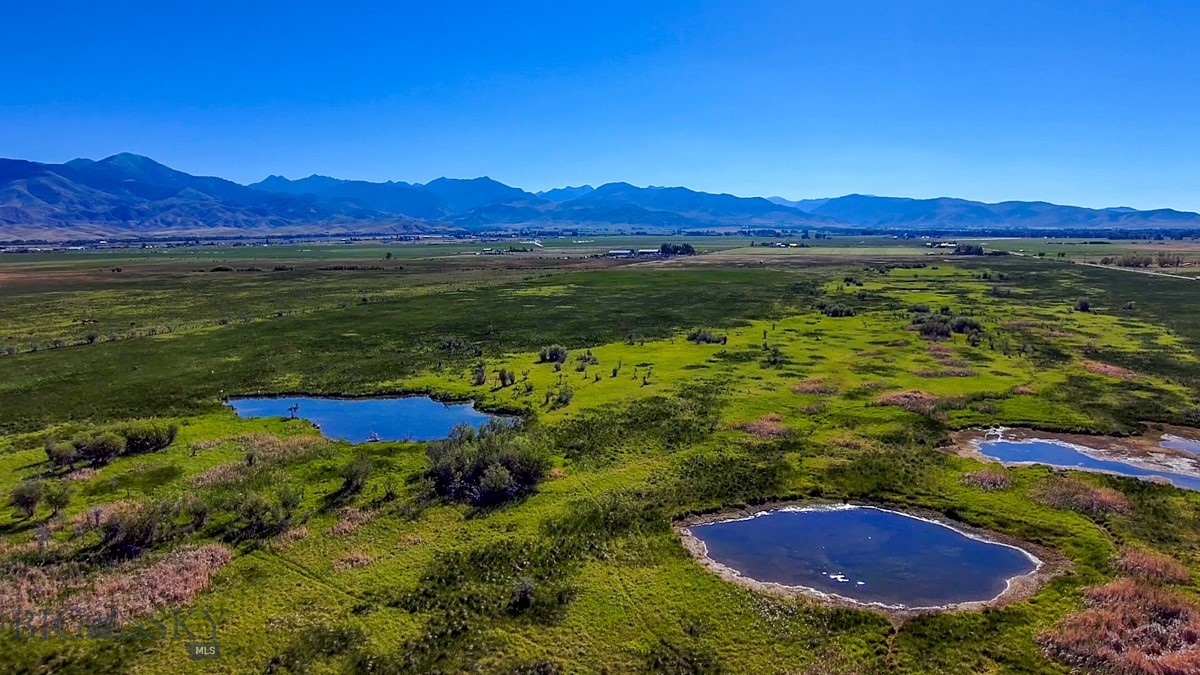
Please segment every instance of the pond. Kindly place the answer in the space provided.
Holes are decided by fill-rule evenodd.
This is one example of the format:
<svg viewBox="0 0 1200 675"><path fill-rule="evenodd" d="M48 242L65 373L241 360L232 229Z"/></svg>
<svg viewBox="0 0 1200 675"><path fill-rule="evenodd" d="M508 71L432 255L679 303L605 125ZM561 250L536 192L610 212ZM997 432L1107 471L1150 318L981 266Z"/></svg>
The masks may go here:
<svg viewBox="0 0 1200 675"><path fill-rule="evenodd" d="M1030 554L1013 546L982 540L940 523L899 512L872 507L839 506L835 507L789 508L763 512L752 517L690 526L687 531L704 545L708 558L754 581L797 587L858 602L907 609L937 608L961 603L992 600L1006 591L1010 579L1036 571L1040 563Z"/></svg>
<svg viewBox="0 0 1200 675"><path fill-rule="evenodd" d="M1200 490L1200 478L1183 474L1145 468L1122 461L1099 459L1082 452L1079 448L1063 442L1036 439L1019 441L1003 440L990 440L981 442L977 445L983 454L1003 462L1020 463L1038 463L1063 468L1108 472L1129 477L1146 478L1156 477L1168 480L1177 487L1193 490Z"/></svg>
<svg viewBox="0 0 1200 675"><path fill-rule="evenodd" d="M1164 434L1160 441L1160 445L1165 448L1177 450L1200 456L1200 440L1193 439L1170 434Z"/></svg>
<svg viewBox="0 0 1200 675"><path fill-rule="evenodd" d="M326 437L358 443L373 440L395 441L400 440L425 441L446 438L452 428L460 424L483 425L494 417L477 410L472 403L443 403L427 397L341 398L298 397L233 398L228 404L242 417L289 417L292 406L298 406L294 415L316 424Z"/></svg>

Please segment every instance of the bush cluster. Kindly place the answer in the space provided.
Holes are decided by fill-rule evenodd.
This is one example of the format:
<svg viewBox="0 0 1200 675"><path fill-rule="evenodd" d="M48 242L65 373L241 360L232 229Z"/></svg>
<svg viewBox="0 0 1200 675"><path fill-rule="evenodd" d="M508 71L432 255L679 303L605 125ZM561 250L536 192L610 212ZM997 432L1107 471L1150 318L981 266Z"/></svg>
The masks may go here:
<svg viewBox="0 0 1200 675"><path fill-rule="evenodd" d="M563 363L567 360L568 354L568 350L564 347L560 345L554 345L545 347L540 350L539 357L539 361L543 363Z"/></svg>
<svg viewBox="0 0 1200 675"><path fill-rule="evenodd" d="M176 439L179 425L155 421L136 421L110 428L97 429L76 436L69 441L48 441L45 448L48 460L56 468L71 467L80 462L86 462L94 466L101 466L121 455L155 452L166 448Z"/></svg>
<svg viewBox="0 0 1200 675"><path fill-rule="evenodd" d="M826 316L835 318L848 317L853 317L856 313L854 308L845 306L837 303L829 303L823 300L817 303L817 307L819 311Z"/></svg>
<svg viewBox="0 0 1200 675"><path fill-rule="evenodd" d="M714 334L706 330L698 329L688 334L687 341L699 344L727 344L727 336Z"/></svg>
<svg viewBox="0 0 1200 675"><path fill-rule="evenodd" d="M983 333L983 326L979 321L973 318L964 316L955 316L949 308L943 307L940 312L936 314L928 313L927 307L920 306L925 312L909 308L915 315L909 328L917 331L922 338L932 340L949 339L953 333L966 334L975 344Z"/></svg>
<svg viewBox="0 0 1200 675"><path fill-rule="evenodd" d="M541 441L536 434L501 421L494 421L478 429L469 425L458 425L447 439L430 444L427 452L430 465L429 474L438 495L449 500L483 506L501 503L532 493L548 471L550 463Z"/></svg>

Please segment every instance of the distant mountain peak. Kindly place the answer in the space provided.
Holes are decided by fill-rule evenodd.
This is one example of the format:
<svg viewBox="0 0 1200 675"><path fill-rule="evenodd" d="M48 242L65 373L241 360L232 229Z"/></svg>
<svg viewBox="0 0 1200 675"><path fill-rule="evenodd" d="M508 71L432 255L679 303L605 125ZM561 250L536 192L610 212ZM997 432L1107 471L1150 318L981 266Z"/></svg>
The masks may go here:
<svg viewBox="0 0 1200 675"><path fill-rule="evenodd" d="M536 193L537 196L555 202L563 202L578 198L594 191L595 188L588 184L586 184L576 187L569 186L543 191Z"/></svg>
<svg viewBox="0 0 1200 675"><path fill-rule="evenodd" d="M658 232L827 229L886 231L1088 231L1200 228L1200 214L1164 209L1146 211L1122 207L1093 209L1034 201L1011 201L992 204L948 197L921 199L852 194L834 198L794 200L715 194L678 186L639 187L627 182L560 187L534 194L483 175L473 178L438 177L421 186L397 181L375 182L339 179L315 173L294 181L276 173L248 187L217 177L194 176L164 165L146 156L125 152L95 160L80 158L59 165L0 158L0 240L28 238L84 238L98 235L131 237L210 233L222 235L340 231L345 233L507 231L534 229L645 230Z"/></svg>

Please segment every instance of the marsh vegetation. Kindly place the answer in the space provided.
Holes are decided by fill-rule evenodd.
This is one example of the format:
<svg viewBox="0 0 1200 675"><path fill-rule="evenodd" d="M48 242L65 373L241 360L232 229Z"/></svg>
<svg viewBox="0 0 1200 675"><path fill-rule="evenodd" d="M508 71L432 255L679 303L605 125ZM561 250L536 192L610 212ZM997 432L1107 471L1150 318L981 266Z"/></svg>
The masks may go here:
<svg viewBox="0 0 1200 675"><path fill-rule="evenodd" d="M1200 561L1200 494L1171 485L1116 475L1024 465L1005 468L943 451L955 431L992 425L1135 437L1153 423L1184 430L1200 425L1200 311L1193 282L1026 256L926 255L922 246L821 240L803 249L736 248L654 264L554 255L432 257L365 247L177 253L178 259L119 253L3 260L0 375L0 486L11 505L0 517L0 610L115 607L142 617L153 605L225 610L231 620L220 628L222 657L232 670L423 672L809 672L826 663L850 672L1067 672L1072 668L1184 673L1196 660L1194 574ZM1034 543L1062 556L1071 570L1034 594L983 612L939 613L895 624L877 612L766 595L725 582L688 555L672 525L680 519L777 502L868 502ZM347 439L311 423L312 402L241 418L225 400L292 392L324 397L418 394L521 416L520 424L471 425L424 439L402 433ZM25 641L0 637L6 672L200 671L178 644Z"/></svg>

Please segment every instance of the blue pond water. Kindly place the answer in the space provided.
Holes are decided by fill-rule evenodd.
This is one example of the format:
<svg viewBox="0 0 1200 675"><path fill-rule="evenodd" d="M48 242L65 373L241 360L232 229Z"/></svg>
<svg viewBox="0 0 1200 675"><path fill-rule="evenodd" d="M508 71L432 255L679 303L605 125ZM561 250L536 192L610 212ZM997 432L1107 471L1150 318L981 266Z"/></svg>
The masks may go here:
<svg viewBox="0 0 1200 675"><path fill-rule="evenodd" d="M445 404L426 397L357 398L353 399L301 397L244 398L230 400L229 405L242 417L287 417L291 406L299 404L296 416L317 424L326 437L358 443L373 439L426 441L445 438L454 426L465 423L477 426L488 422L493 417L475 409L471 403Z"/></svg>
<svg viewBox="0 0 1200 675"><path fill-rule="evenodd" d="M754 580L809 588L861 602L914 608L993 599L1007 588L1007 579L1033 571L1037 564L1024 552L1009 546L975 539L949 527L896 512L869 507L850 507L829 509L771 511L753 518L692 526L691 533L705 544L710 558Z"/></svg>
<svg viewBox="0 0 1200 675"><path fill-rule="evenodd" d="M981 453L1004 462L1022 462L1039 463L1058 467L1111 472L1126 476L1143 478L1152 477L1165 478L1178 487L1194 490L1200 490L1200 478L1174 473L1144 468L1120 461L1098 459L1091 457L1068 445L1047 441L1018 441L983 441L979 446Z"/></svg>
<svg viewBox="0 0 1200 675"><path fill-rule="evenodd" d="M1168 434L1161 438L1160 445L1163 447L1182 451L1197 455L1200 455L1200 440L1196 440Z"/></svg>

